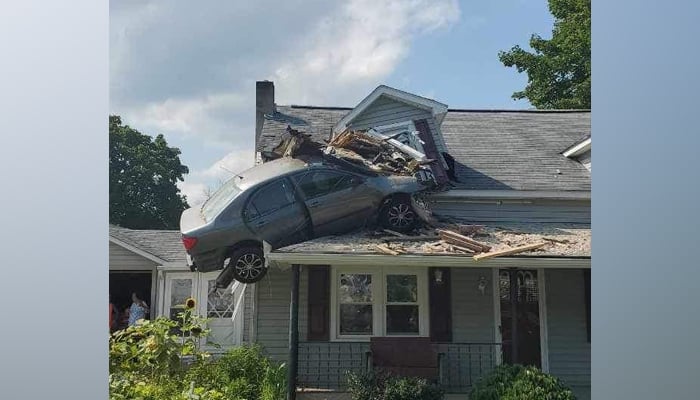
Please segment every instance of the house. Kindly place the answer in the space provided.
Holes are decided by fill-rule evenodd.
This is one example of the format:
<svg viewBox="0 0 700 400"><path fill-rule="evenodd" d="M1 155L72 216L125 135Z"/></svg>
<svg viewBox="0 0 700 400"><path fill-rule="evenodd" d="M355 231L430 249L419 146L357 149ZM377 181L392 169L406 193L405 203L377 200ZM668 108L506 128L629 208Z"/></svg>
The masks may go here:
<svg viewBox="0 0 700 400"><path fill-rule="evenodd" d="M407 337L427 337L438 360L439 378L453 398L465 398L473 382L500 362L530 363L561 378L582 399L590 399L590 111L478 110L449 109L447 105L386 86L380 86L353 108L276 105L273 82L257 82L256 107L256 159L263 163L287 126L311 135L316 141L329 140L344 129L368 129L390 134L405 131L419 131L423 151L436 159L436 179L449 179L452 190L431 195L431 207L434 215L473 224L482 224L498 232L501 247L522 241L547 239L549 245L537 251L479 261L455 254L381 254L371 248L371 240L360 235L318 239L269 252L266 257L274 265L251 297L250 340L261 344L273 359L291 362L302 398L343 398L345 371L364 371L372 362L373 337L398 343Z"/></svg>
<svg viewBox="0 0 700 400"><path fill-rule="evenodd" d="M208 350L212 352L221 351L249 340L251 314L251 302L252 288L224 289L216 289L214 284L218 272L206 273L191 272L188 266L180 232L172 230L135 230L109 225L109 281L110 295L120 312L131 304L131 293L135 292L149 304L151 310L149 318L163 316L175 318L180 310L178 306L184 304L186 299L190 297L197 299L197 312L211 319L209 325L211 331L207 344L215 343L222 347L209 346ZM238 302L240 312L234 317L234 309Z"/></svg>

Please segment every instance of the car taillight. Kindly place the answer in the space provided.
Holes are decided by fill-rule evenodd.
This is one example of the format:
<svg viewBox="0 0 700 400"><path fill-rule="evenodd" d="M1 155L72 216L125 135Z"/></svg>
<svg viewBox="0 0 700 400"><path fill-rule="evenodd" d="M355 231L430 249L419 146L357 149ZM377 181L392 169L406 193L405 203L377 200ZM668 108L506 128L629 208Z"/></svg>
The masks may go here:
<svg viewBox="0 0 700 400"><path fill-rule="evenodd" d="M191 250L196 244L198 239L194 237L182 236L182 241L184 246L186 250L187 251Z"/></svg>

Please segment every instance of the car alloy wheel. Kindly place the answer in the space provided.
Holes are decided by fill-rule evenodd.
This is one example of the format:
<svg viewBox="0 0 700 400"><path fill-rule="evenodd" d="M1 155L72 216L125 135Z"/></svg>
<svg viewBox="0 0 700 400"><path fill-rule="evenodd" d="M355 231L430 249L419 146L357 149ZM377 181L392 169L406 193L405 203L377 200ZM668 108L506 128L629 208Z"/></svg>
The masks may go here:
<svg viewBox="0 0 700 400"><path fill-rule="evenodd" d="M401 229L405 229L409 227L414 223L415 219L415 213L410 207L410 206L404 203L396 203L391 205L388 211L387 215L389 224L393 227Z"/></svg>
<svg viewBox="0 0 700 400"><path fill-rule="evenodd" d="M258 277L264 273L265 268L264 263L261 257L254 253L248 253L240 256L235 263L234 268L236 275L246 281L256 281Z"/></svg>

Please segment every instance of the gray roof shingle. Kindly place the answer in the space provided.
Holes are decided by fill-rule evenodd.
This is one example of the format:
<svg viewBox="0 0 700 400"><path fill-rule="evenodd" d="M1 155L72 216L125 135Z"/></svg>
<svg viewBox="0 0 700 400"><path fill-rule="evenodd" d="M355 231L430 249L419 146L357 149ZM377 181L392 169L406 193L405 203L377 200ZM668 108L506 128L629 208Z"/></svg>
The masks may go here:
<svg viewBox="0 0 700 400"><path fill-rule="evenodd" d="M186 263L186 256L181 237L181 233L176 230L135 230L109 225L109 235L114 238L168 262L179 262Z"/></svg>
<svg viewBox="0 0 700 400"><path fill-rule="evenodd" d="M554 191L590 191L591 184L590 173L581 163L564 157L561 152L590 134L590 110L561 110L462 110L454 109L448 111L441 128L448 151L455 160L459 183L455 184L456 188L474 190L531 190ZM266 117L258 147L258 151L268 151L278 144L280 136L288 125L312 135L315 140L321 142L328 139L332 128L352 108L334 108L291 106L277 106L276 114Z"/></svg>

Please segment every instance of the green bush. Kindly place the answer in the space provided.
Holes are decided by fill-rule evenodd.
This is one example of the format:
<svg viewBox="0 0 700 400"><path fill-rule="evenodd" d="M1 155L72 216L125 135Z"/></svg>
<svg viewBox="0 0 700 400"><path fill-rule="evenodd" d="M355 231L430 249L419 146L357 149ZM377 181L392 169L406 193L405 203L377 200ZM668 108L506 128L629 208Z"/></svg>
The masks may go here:
<svg viewBox="0 0 700 400"><path fill-rule="evenodd" d="M500 365L489 374L475 384L469 396L469 400L575 400L575 397L570 389L563 385L561 381L555 377L547 374L534 367L526 367L519 365Z"/></svg>
<svg viewBox="0 0 700 400"><path fill-rule="evenodd" d="M284 365L277 365L269 361L258 346L243 346L232 349L217 360L213 360L208 353L200 350L200 343L209 332L205 327L207 320L193 314L195 304L193 299L191 307L184 306L178 321L160 318L119 331L110 336L109 347L110 361L109 400L284 400L286 385L286 369Z"/></svg>
<svg viewBox="0 0 700 400"><path fill-rule="evenodd" d="M381 373L368 372L360 374L349 374L348 379L348 387L352 400L441 400L444 396L444 391L439 387L431 383L424 379L388 375Z"/></svg>

